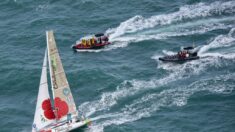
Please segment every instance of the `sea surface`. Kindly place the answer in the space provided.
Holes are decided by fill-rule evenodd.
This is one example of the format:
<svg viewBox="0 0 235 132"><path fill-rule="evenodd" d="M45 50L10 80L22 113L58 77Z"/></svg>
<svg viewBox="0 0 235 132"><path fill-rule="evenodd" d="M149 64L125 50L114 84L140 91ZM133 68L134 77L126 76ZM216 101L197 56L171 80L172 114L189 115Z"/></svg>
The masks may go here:
<svg viewBox="0 0 235 132"><path fill-rule="evenodd" d="M66 74L78 109L86 116L93 120L92 125L82 131L87 132L235 132L235 126L235 0L76 0L0 0L0 7L0 127L0 132L27 132L31 131L34 115L43 59L46 46L46 30L53 30ZM89 50L75 53L71 50L71 45L84 36L88 36L99 32L104 32L110 36L111 45L102 49L94 51ZM175 54L184 46L191 46L196 45L199 50L200 59L179 64L175 63L163 63L158 60L160 56Z"/></svg>

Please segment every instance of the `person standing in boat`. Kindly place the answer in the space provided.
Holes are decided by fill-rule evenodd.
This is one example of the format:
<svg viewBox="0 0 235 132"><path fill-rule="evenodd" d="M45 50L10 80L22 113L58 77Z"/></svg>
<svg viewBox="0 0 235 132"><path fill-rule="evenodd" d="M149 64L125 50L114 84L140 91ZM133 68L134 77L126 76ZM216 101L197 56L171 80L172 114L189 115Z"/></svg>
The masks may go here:
<svg viewBox="0 0 235 132"><path fill-rule="evenodd" d="M98 39L98 43L101 44L102 44L102 40L100 36Z"/></svg>
<svg viewBox="0 0 235 132"><path fill-rule="evenodd" d="M84 39L82 39L81 44L82 47L85 47L86 43L86 40Z"/></svg>
<svg viewBox="0 0 235 132"><path fill-rule="evenodd" d="M67 113L67 123L72 123L72 116L70 112L68 115Z"/></svg>
<svg viewBox="0 0 235 132"><path fill-rule="evenodd" d="M95 41L94 37L92 37L91 42L92 45L95 45Z"/></svg>
<svg viewBox="0 0 235 132"><path fill-rule="evenodd" d="M178 56L181 60L182 56L182 51L178 52Z"/></svg>
<svg viewBox="0 0 235 132"><path fill-rule="evenodd" d="M185 59L186 57L186 52L184 51L180 51L178 54L178 55L180 59Z"/></svg>
<svg viewBox="0 0 235 132"><path fill-rule="evenodd" d="M103 41L108 42L109 40L107 36L104 36L103 39Z"/></svg>
<svg viewBox="0 0 235 132"><path fill-rule="evenodd" d="M67 123L72 123L72 117L71 113L68 113L67 116Z"/></svg>
<svg viewBox="0 0 235 132"><path fill-rule="evenodd" d="M90 46L94 45L93 44L92 38L90 39L89 40Z"/></svg>

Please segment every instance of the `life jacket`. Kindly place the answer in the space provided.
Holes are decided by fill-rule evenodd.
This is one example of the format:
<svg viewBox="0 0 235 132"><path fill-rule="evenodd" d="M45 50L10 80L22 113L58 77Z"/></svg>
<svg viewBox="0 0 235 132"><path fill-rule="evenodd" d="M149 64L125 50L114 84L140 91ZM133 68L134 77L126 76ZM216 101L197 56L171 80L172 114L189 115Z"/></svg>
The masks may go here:
<svg viewBox="0 0 235 132"><path fill-rule="evenodd" d="M89 39L89 44L92 45L93 45L92 39Z"/></svg>
<svg viewBox="0 0 235 132"><path fill-rule="evenodd" d="M95 45L95 40L93 36L91 40L93 45L94 43Z"/></svg>
<svg viewBox="0 0 235 132"><path fill-rule="evenodd" d="M85 39L83 45L84 46L88 45L87 44L87 41Z"/></svg>
<svg viewBox="0 0 235 132"><path fill-rule="evenodd" d="M82 45L86 45L86 40L84 39L82 39Z"/></svg>
<svg viewBox="0 0 235 132"><path fill-rule="evenodd" d="M89 40L86 40L86 46L90 45L90 44Z"/></svg>

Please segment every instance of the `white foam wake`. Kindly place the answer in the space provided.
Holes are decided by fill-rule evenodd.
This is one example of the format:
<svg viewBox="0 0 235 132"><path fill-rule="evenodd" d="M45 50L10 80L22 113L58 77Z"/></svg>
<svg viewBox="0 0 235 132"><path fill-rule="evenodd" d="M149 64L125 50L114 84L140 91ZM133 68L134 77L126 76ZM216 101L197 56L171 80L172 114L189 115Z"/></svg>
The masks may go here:
<svg viewBox="0 0 235 132"><path fill-rule="evenodd" d="M197 62L192 62L186 63L182 65L173 65L175 66L161 64L158 68L162 68L169 71L170 74L162 78L158 79L154 78L148 81L136 80L125 81L120 85L117 87L115 91L111 92L106 92L102 94L100 99L90 102L86 102L81 105L80 104L79 110L84 111L86 116L90 116L95 113L99 111L105 110L109 110L112 106L116 105L119 100L123 98L125 98L129 96L132 96L142 91L144 91L155 88L160 87L174 81L186 78L190 76L192 74L196 74L203 70L208 64L200 65L201 61L200 62L196 61ZM204 59L204 62L208 62L208 61Z"/></svg>
<svg viewBox="0 0 235 132"><path fill-rule="evenodd" d="M223 47L227 47L235 44L234 42L235 40L235 28L232 28L228 34L229 35L220 35L215 38L210 44L206 45L201 48L200 49L198 53L200 54L198 55L201 55L210 49L218 48Z"/></svg>
<svg viewBox="0 0 235 132"><path fill-rule="evenodd" d="M224 13L228 13L231 14L235 12L235 1L229 1L227 2L214 2L210 4L203 3L199 3L194 5L187 5L180 8L179 11L168 14L159 15L153 16L149 18L145 18L141 16L138 15L127 20L121 23L117 28L113 28L106 31L106 33L110 34L110 38L111 40L120 36L127 33L131 33L139 31L145 29L152 28L158 25L167 25L180 21L184 20L197 18L202 17L207 17L215 15L219 15Z"/></svg>
<svg viewBox="0 0 235 132"><path fill-rule="evenodd" d="M221 54L212 53L205 55L207 57L197 60L189 62L182 64L176 64L172 65L169 63L159 64L158 68L162 68L169 71L169 75L159 79L154 78L148 81L135 80L127 81L123 82L115 91L103 93L100 100L96 100L91 102L87 102L81 105L80 107L82 111L86 111L85 115L90 116L97 112L105 110L108 113L110 108L117 104L119 100L128 97L135 95L142 91L147 91L154 88L155 89L174 81L187 78L193 75L198 74L210 67L223 66L220 61L221 57L226 59L233 60L235 59L235 54ZM232 87L231 86L227 87L216 85L216 87L212 86L208 87L204 87L197 88L204 83L199 82L197 86L197 82L192 84L198 87L194 89L190 88L194 86L187 87L182 90L175 91L170 89L165 91L165 90L159 94L148 95L129 105L125 105L125 107L121 109L121 114L120 112L108 114L103 115L93 118L95 120L105 120L100 124L99 122L93 127L95 130L98 129L102 131L104 127L113 124L119 124L140 119L147 116L152 113L149 111L154 111L158 110L162 106L169 106L174 105L181 106L186 104L189 96L197 91L208 90L212 92L222 92L231 91ZM142 102L151 99L156 96L160 96L155 101L161 102L156 106L153 102L151 106L142 105L145 104L151 104L151 103ZM171 97L170 103L164 98L169 98L167 97ZM193 90L193 91L184 92L189 88ZM179 92L176 95L175 92ZM141 106L140 108L137 106Z"/></svg>
<svg viewBox="0 0 235 132"><path fill-rule="evenodd" d="M219 77L206 79L194 82L188 86L183 86L171 89L167 89L162 91L158 93L153 93L145 95L142 97L132 101L131 103L124 106L119 112L106 114L98 117L99 118L94 118L94 120L98 120L103 119L103 121L99 122L94 122L94 123L90 129L90 131L101 132L103 132L104 127L109 126L113 124L118 125L128 122L131 122L142 118L151 116L152 114L163 107L182 106L186 105L187 101L190 97L192 95L195 93L203 91L208 91L214 93L227 94L231 93L234 89L234 84L235 86L234 79L235 75L233 74L229 74L231 75L223 75L219 76Z"/></svg>
<svg viewBox="0 0 235 132"><path fill-rule="evenodd" d="M234 25L228 24L234 20L234 16L230 16L235 12L235 1L230 1L226 2L214 2L210 4L202 3L197 4L193 5L188 5L181 7L178 11L168 14L159 15L153 16L149 18L145 18L139 15L131 18L123 22L116 28L108 29L105 34L109 34L110 40L113 44L103 49L97 50L79 50L79 52L98 52L107 51L128 46L129 43L133 42L137 42L146 40L157 39L166 39L170 37L186 36L196 34L203 34L214 30L231 28ZM226 13L230 15L225 17L221 15ZM200 17L202 19L196 19ZM163 26L167 24L169 26Z"/></svg>
<svg viewBox="0 0 235 132"><path fill-rule="evenodd" d="M228 24L228 25L218 23L214 22L216 23L211 22L211 23L200 25L190 25L195 27L193 27L193 28L188 25L182 26L181 24L182 29L181 30L163 31L158 31L159 29L155 30L157 29L148 30L148 32L142 32L138 34L128 35L118 37L112 40L112 42L113 44L109 46L104 49L102 49L94 51L90 50L90 52L96 52L107 51L128 46L129 43L133 42L137 42L146 40L150 40L155 39L155 40L166 39L170 37L186 36L196 34L203 34L214 30L223 29L227 29L232 27L233 26ZM173 29L177 29L175 25ZM231 19L233 18L228 18ZM165 27L164 29L166 29Z"/></svg>
<svg viewBox="0 0 235 132"><path fill-rule="evenodd" d="M166 55L175 55L176 53L172 51L163 50L162 52Z"/></svg>
<svg viewBox="0 0 235 132"><path fill-rule="evenodd" d="M235 18L233 17L228 17L224 19L212 19L199 21L195 21L190 23L186 23L169 26L156 29L148 29L147 31L143 31L138 33L132 34L128 34L118 37L112 39L112 43L114 44L110 45L107 49L104 50L110 50L122 47L124 47L128 46L129 43L133 42L137 42L146 40L150 40L155 39L155 40L166 39L171 37L188 36L188 35L201 34L215 30L222 29L227 29L233 27L233 25L228 24L224 24L224 22L232 21Z"/></svg>
<svg viewBox="0 0 235 132"><path fill-rule="evenodd" d="M188 100L190 96L197 92L202 91L208 91L214 93L220 93L224 94L229 93L234 89L234 83L217 83L220 81L225 82L230 79L234 80L235 74L226 75L222 75L218 77L204 80L200 80L193 83L188 86L162 90L160 93L154 93L148 94L140 98L133 100L131 103L127 104L117 112L110 112L109 109L116 105L120 99L135 95L142 91L146 91L150 89L155 89L174 81L186 78L192 75L201 73L209 67L213 67L217 65L221 66L220 58L231 60L235 59L235 53L212 53L206 52L211 49L223 47L230 46L234 44L234 29L233 27L227 35L220 35L215 38L212 42L205 46L202 46L198 53L203 57L198 60L193 61L182 64L177 64L163 63L159 62L157 68L161 68L168 71L168 76L165 76L159 79L154 78L147 81L137 80L125 81L117 87L115 91L110 92L106 92L102 94L100 99L89 102L83 103L79 108L80 110L85 112L86 116L91 116L100 111L104 111L105 110L107 114L101 115L91 119L95 121L89 131L102 132L105 126L109 126L113 124L119 125L127 122L131 122L145 117L151 116L152 113L157 111L162 107L181 106L186 105ZM161 39L166 36L183 35L194 34L195 32L185 30L180 35L179 32L174 33L170 32L165 32L165 36L163 35L159 35L151 38L159 38ZM220 5L224 8L218 8L225 12L230 11L235 7L230 5L235 3L230 1L231 2L227 2L227 8L224 4ZM120 42L127 42L136 40L136 38L131 39L126 36L122 36ZM206 30L196 29L197 33L202 33L206 32L212 28L207 25ZM226 27L226 28L230 28L232 26L227 27L223 25L212 25L217 29ZM172 52L168 51L162 51L166 54L173 54ZM155 56L151 57L156 60L159 58ZM214 8L210 13L215 13ZM134 32L142 29L138 29L132 31ZM129 32L124 31L123 29L124 34ZM220 2L215 2L211 4L219 3ZM204 16L210 16L209 14ZM114 32L115 34L116 30L115 28Z"/></svg>
<svg viewBox="0 0 235 132"><path fill-rule="evenodd" d="M210 57L202 58L202 59L185 63L180 65L166 65L162 64L157 68L162 68L169 71L169 75L159 79L154 78L148 81L135 80L127 81L123 82L115 91L103 93L100 100L96 100L91 102L86 102L79 107L88 113L85 114L91 116L100 111L105 111L106 114L95 117L91 119L95 121L92 126L89 130L93 132L94 131L102 132L105 126L109 126L113 124L118 125L128 122L130 122L141 119L141 118L150 116L162 107L181 106L186 105L188 98L195 93L201 91L208 91L214 93L220 93L224 94L229 93L234 89L234 79L235 75L233 74L228 75L228 74L217 77L204 80L201 80L194 82L188 86L182 86L177 88L165 89L159 89L160 92L148 94L134 100L126 104L116 112L111 112L108 110L118 103L121 99L136 95L142 91L148 91L151 89L155 89L168 84L171 82L190 77L191 75L198 74L210 67L223 66L219 60L221 56L227 59L231 60L235 60L235 54L214 54Z"/></svg>
<svg viewBox="0 0 235 132"><path fill-rule="evenodd" d="M199 56L202 57L198 60L191 61L183 64L176 64L168 63L164 63L158 60L158 58L161 56L158 54L153 56L152 59L154 59L158 61L158 68L161 68L170 71L179 71L181 74L186 72L189 71L190 71L195 74L195 73L199 73L205 69L209 66L220 65L220 61L218 61L222 58L227 59L234 59L235 57L235 53L231 52L220 51L221 53L215 52L217 53L209 52L205 52L207 51L214 48L218 48L231 46L235 45L235 38L234 33L235 29L233 28L232 28L227 35L220 35L216 37L215 38L212 42L207 45L201 46L199 50ZM163 54L164 53L168 54L172 52L171 51L167 51L163 50Z"/></svg>
<svg viewBox="0 0 235 132"><path fill-rule="evenodd" d="M220 67L221 65L221 58L223 59L234 60L235 56L235 53L207 53L209 52L199 55L202 57L198 60L191 61L181 64L163 63L159 61L158 60L158 55L153 56L152 59L156 59L158 62L158 64L157 68L166 70L169 74L166 76L161 77L163 78L154 78L147 81L135 80L125 81L117 87L115 91L110 92L106 92L102 94L100 99L90 102L86 102L82 104L79 108L81 111L85 111L86 116L89 116L99 111L105 110L109 110L112 106L116 105L119 100L126 97L134 95L142 91L144 91L155 88L160 87L174 81L187 78L191 76L191 75L195 75L199 74L207 69L207 68L216 66ZM223 37L219 36L215 38L216 41L218 37L222 39L227 39L227 37L231 37L233 33L234 29L231 29L228 35L223 35ZM231 44L234 40L231 38L233 41L221 41L220 46ZM168 54L174 54L168 51L162 51ZM214 45L215 40L214 42L213 40L209 45ZM202 48L207 47L207 45L202 46Z"/></svg>

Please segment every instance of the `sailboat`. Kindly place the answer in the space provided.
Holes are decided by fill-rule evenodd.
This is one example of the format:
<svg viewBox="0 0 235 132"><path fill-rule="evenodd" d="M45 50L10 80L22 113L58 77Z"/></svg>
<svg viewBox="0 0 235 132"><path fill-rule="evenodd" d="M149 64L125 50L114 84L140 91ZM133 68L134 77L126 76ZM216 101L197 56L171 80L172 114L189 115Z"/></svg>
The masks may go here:
<svg viewBox="0 0 235 132"><path fill-rule="evenodd" d="M46 49L43 63L41 76L38 95L37 100L36 108L32 128L32 132L68 132L77 129L81 127L86 126L90 123L90 119L85 119L78 111L77 109L66 77L56 44L53 33L53 31L46 31L47 41L47 49ZM50 97L48 89L47 74L47 60L49 63L49 69L50 73L51 87L53 99L53 105Z"/></svg>

